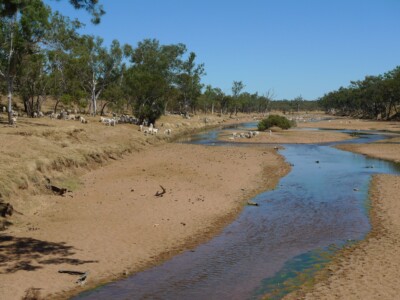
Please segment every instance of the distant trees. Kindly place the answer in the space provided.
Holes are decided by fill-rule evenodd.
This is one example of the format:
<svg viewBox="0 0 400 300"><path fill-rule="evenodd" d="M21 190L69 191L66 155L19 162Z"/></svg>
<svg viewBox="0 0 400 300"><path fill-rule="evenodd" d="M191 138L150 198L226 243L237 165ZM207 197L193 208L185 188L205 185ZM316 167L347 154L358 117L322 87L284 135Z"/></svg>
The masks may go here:
<svg viewBox="0 0 400 300"><path fill-rule="evenodd" d="M12 123L13 97L16 94L22 99L24 110L29 117L40 111L43 103L50 96L55 100L54 111L62 107L76 107L88 109L92 115L103 114L108 107L115 111L131 111L141 122L147 120L154 124L161 115L172 111L186 116L200 110L206 113L213 113L235 115L239 112L248 113L254 112L263 113L275 110L285 113L323 109L340 114L379 119L388 119L397 115L400 102L400 67L379 76L366 76L364 80L351 82L350 86L326 94L317 101L308 101L299 96L292 100L275 100L272 91L264 94L245 92L245 84L241 81L233 81L230 94L225 94L220 88L209 85L204 86L202 79L206 73L204 64L198 63L196 53L188 50L184 44L163 45L156 39L145 39L134 46L121 44L116 40L106 47L101 37L81 35L76 31L83 25L78 21L73 21L57 12L53 13L41 0L0 0L0 91L7 96L8 118ZM92 22L99 22L104 12L98 0L68 0L75 8L87 10L93 17Z"/></svg>
<svg viewBox="0 0 400 300"><path fill-rule="evenodd" d="M393 118L399 117L397 106L400 104L400 66L382 75L374 76L367 76L362 80L356 81L352 81L348 88L342 87L335 91L326 94L319 99L320 104L325 110L325 111L341 115L346 115L361 118L369 118L387 120Z"/></svg>

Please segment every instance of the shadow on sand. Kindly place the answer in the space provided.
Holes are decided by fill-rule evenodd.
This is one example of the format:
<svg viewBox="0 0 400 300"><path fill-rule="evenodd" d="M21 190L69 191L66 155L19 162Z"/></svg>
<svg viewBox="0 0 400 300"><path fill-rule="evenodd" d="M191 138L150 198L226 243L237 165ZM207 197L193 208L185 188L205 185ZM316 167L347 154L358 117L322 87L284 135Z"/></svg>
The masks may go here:
<svg viewBox="0 0 400 300"><path fill-rule="evenodd" d="M75 254L74 247L66 245L64 242L58 243L44 241L31 238L19 237L15 237L3 234L4 235L0 235L0 274L14 273L21 270L28 271L34 271L43 268L43 265L56 264L61 264L80 265L88 263L94 263L99 261L87 260L82 260L68 257Z"/></svg>

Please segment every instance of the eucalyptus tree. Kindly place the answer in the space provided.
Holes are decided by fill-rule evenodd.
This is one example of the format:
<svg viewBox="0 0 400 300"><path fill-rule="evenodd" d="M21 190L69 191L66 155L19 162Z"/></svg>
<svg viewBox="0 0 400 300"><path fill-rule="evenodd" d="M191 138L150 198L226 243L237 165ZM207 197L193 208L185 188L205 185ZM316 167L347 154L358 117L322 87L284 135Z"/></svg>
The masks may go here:
<svg viewBox="0 0 400 300"><path fill-rule="evenodd" d="M196 55L194 52L190 52L187 60L181 62L180 68L181 70L177 77L177 84L178 88L181 92L182 96L182 104L184 112L187 116L188 110L191 106L194 109L196 98L201 94L201 90L203 86L201 83L201 76L205 75L204 64L200 64L198 65L195 63Z"/></svg>
<svg viewBox="0 0 400 300"><path fill-rule="evenodd" d="M241 93L245 86L242 81L234 81L232 87L232 98L231 115L231 117L234 112L235 114L236 116L239 103L239 97Z"/></svg>
<svg viewBox="0 0 400 300"><path fill-rule="evenodd" d="M33 117L35 112L41 111L41 107L46 98L47 92L47 64L47 58L44 52L42 51L29 55L25 55L22 59L22 67L20 67L18 71L16 81L18 88L18 93L23 101L25 111L27 115Z"/></svg>
<svg viewBox="0 0 400 300"><path fill-rule="evenodd" d="M92 116L97 114L97 101L104 90L108 85L116 81L122 75L123 55L123 50L117 40L113 41L109 49L103 46L103 38L85 35L81 37L80 43L73 49L73 54L76 58L76 74L78 74L82 84L82 87L89 97Z"/></svg>
<svg viewBox="0 0 400 300"><path fill-rule="evenodd" d="M383 84L384 97L386 101L386 107L387 109L386 114L387 118L398 117L398 112L397 107L400 103L400 68L399 66L388 72L383 75L384 79Z"/></svg>
<svg viewBox="0 0 400 300"><path fill-rule="evenodd" d="M274 93L270 90L268 90L265 94L258 97L256 101L257 102L257 106L256 111L258 111L260 113L266 113L270 106L270 104L274 97Z"/></svg>
<svg viewBox="0 0 400 300"><path fill-rule="evenodd" d="M297 111L298 113L300 110L300 108L302 104L304 101L303 97L300 95L296 97L292 100L291 104L292 102L293 106L293 110Z"/></svg>
<svg viewBox="0 0 400 300"><path fill-rule="evenodd" d="M132 97L133 112L141 123L146 119L151 123L155 124L155 121L163 114L168 98L174 91L174 85L179 68L181 56L185 53L186 49L185 45L181 44L173 45L160 45L159 41L152 39L145 39L132 51L131 58L132 65L128 69L125 76L125 80L128 90Z"/></svg>
<svg viewBox="0 0 400 300"><path fill-rule="evenodd" d="M12 102L14 91L16 78L22 65L21 62L30 55L35 55L40 52L40 47L45 37L46 31L49 25L48 18L50 14L50 9L39 0L32 0L30 1L4 1L0 3L1 16L0 21L0 76L7 86L8 110L8 119L10 124L12 124Z"/></svg>
<svg viewBox="0 0 400 300"><path fill-rule="evenodd" d="M210 85L207 85L203 94L204 107L205 106L206 108L209 104L211 107L211 113L213 116L215 109L216 105L218 105L219 93L220 92L221 92L218 88L214 88Z"/></svg>
<svg viewBox="0 0 400 300"><path fill-rule="evenodd" d="M77 63L73 56L73 51L72 51L79 41L79 36L77 31L82 25L79 21L70 19L56 12L52 16L50 20L50 28L47 34L47 39L46 50L49 73L48 80L48 92L55 100L54 112L56 112L59 104L61 101L64 105L68 105L74 101L79 103L79 99L84 95L80 87L80 79L75 72L78 68L73 65Z"/></svg>

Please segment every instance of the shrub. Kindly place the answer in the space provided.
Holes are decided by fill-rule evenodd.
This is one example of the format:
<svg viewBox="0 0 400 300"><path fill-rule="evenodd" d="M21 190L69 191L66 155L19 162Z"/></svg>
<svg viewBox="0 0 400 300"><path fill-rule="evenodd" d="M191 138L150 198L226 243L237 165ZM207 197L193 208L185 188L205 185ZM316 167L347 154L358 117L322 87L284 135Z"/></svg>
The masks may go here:
<svg viewBox="0 0 400 300"><path fill-rule="evenodd" d="M286 118L282 116L276 115L271 115L267 118L262 120L258 123L258 129L259 131L263 131L270 128L274 126L278 127L282 129L288 129L292 127L293 127L294 123L290 121Z"/></svg>

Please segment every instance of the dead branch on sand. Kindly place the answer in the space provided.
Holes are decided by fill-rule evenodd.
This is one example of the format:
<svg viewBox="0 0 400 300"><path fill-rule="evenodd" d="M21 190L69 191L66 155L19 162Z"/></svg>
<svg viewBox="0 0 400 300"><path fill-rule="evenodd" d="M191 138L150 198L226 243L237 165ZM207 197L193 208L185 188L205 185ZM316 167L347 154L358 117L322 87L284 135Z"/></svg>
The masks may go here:
<svg viewBox="0 0 400 300"><path fill-rule="evenodd" d="M160 184L160 186L162 190L161 192L159 191L156 192L155 196L157 197L161 197L166 193L166 189L162 186Z"/></svg>

